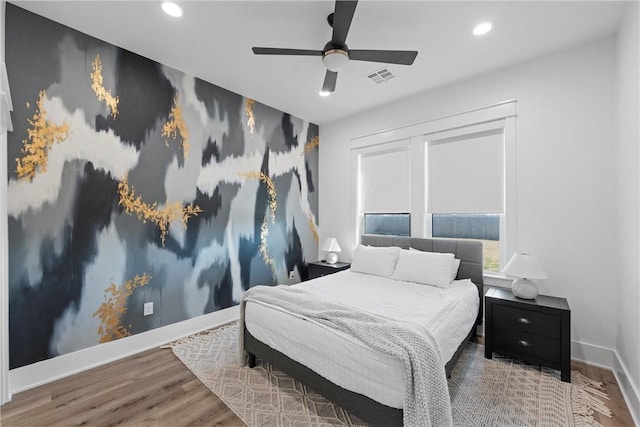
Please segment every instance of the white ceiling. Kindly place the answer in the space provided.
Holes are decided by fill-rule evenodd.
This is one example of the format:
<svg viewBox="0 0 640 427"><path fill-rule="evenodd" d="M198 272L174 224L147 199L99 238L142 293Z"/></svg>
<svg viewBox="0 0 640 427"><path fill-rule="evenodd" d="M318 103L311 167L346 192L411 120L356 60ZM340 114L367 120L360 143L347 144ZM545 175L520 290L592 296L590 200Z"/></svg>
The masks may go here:
<svg viewBox="0 0 640 427"><path fill-rule="evenodd" d="M170 18L161 11L160 1L17 1L19 6L154 60L296 116L321 124L420 92L601 37L615 32L626 7L625 2L525 1L390 1L360 0L346 41L350 48L416 50L420 53L412 66L388 65L397 78L382 84L375 84L366 78L367 74L380 68L385 64L350 61L346 70L340 72L335 93L325 99L318 95L326 71L319 57L257 56L250 51L252 46L283 47L321 50L332 34L325 18L334 8L334 1L178 1L185 11L181 19ZM493 22L493 31L481 38L471 34L474 25L485 20Z"/></svg>

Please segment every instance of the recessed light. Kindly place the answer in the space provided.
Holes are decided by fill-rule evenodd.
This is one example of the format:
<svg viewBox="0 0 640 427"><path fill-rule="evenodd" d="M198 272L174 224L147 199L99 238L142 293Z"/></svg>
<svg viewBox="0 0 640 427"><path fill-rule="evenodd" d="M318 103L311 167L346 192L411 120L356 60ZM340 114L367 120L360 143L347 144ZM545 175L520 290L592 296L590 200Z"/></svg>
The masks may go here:
<svg viewBox="0 0 640 427"><path fill-rule="evenodd" d="M489 22L486 22L479 24L474 28L473 33L474 35L478 36L486 34L492 29L492 24Z"/></svg>
<svg viewBox="0 0 640 427"><path fill-rule="evenodd" d="M161 6L164 12L170 16L175 17L181 17L183 14L182 8L177 4L173 2L165 1L167 2L163 2Z"/></svg>
<svg viewBox="0 0 640 427"><path fill-rule="evenodd" d="M328 97L331 93L332 92L324 91L320 91L319 94L322 97Z"/></svg>

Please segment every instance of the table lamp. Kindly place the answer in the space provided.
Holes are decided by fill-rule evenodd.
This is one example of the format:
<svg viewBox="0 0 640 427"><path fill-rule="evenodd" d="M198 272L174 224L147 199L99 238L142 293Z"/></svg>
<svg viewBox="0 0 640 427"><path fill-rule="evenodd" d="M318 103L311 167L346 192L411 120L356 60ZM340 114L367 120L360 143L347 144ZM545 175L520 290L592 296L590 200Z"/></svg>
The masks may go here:
<svg viewBox="0 0 640 427"><path fill-rule="evenodd" d="M331 264L335 264L338 260L338 256L336 252L341 252L341 249L336 239L334 238L327 238L322 246L319 250L327 251L326 257L325 259L326 263Z"/></svg>
<svg viewBox="0 0 640 427"><path fill-rule="evenodd" d="M548 278L535 256L531 254L521 253L516 253L502 270L503 273L518 278L512 282L512 291L515 296L524 299L535 299L538 294L538 290L536 284L530 279L546 279Z"/></svg>

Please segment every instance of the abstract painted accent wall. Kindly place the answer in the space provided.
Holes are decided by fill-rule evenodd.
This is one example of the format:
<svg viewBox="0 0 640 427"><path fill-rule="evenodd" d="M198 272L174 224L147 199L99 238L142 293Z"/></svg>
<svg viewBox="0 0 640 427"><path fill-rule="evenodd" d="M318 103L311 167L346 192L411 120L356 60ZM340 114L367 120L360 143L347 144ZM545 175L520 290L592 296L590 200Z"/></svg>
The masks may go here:
<svg viewBox="0 0 640 427"><path fill-rule="evenodd" d="M288 282L288 271L295 271L298 278L306 277L308 262L317 259L318 219L318 126L20 9L8 3L6 9L6 60L14 106L14 132L8 134L8 163L10 368L19 367L226 308L237 304L243 292L254 285ZM154 302L154 315L143 317L143 303Z"/></svg>

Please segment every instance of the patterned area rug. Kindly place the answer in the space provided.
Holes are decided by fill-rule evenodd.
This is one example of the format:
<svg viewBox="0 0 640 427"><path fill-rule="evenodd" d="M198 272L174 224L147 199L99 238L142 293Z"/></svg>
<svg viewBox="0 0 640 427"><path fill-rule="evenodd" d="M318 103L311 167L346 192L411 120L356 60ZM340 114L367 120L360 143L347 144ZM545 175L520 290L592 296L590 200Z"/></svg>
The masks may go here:
<svg viewBox="0 0 640 427"><path fill-rule="evenodd" d="M571 384L561 382L557 371L524 364L505 358L484 359L484 346L469 343L458 362L449 381L454 424L460 426L581 426L600 425L591 418L594 410L611 416L601 399L608 399L600 385L573 371ZM367 424L278 370L258 360L258 365L252 369L238 365L238 326L237 322L204 334L193 336L170 345L175 355L236 414L250 427L275 426L366 426Z"/></svg>

